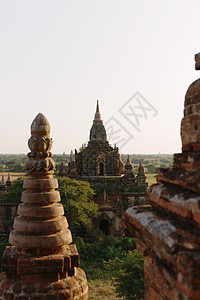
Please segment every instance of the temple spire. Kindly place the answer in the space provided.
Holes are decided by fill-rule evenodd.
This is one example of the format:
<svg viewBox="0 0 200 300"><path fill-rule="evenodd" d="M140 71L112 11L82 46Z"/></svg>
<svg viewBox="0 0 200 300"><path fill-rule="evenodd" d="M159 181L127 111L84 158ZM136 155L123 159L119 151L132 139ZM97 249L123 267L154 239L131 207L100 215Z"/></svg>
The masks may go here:
<svg viewBox="0 0 200 300"><path fill-rule="evenodd" d="M5 192L6 190L6 186L4 178L4 175L2 175L2 179L0 185L0 191Z"/></svg>
<svg viewBox="0 0 200 300"><path fill-rule="evenodd" d="M7 192L9 190L12 185L11 178L10 177L10 173L8 173L8 176L6 182L6 186Z"/></svg>
<svg viewBox="0 0 200 300"><path fill-rule="evenodd" d="M73 150L71 150L70 155L70 162L74 161L73 160Z"/></svg>
<svg viewBox="0 0 200 300"><path fill-rule="evenodd" d="M127 160L126 164L130 165L131 161L130 163L130 158L128 154L127 159Z"/></svg>
<svg viewBox="0 0 200 300"><path fill-rule="evenodd" d="M96 113L100 113L99 108L99 103L97 99L97 102Z"/></svg>
<svg viewBox="0 0 200 300"><path fill-rule="evenodd" d="M90 141L96 141L107 142L107 137L105 128L102 121L100 113L98 100L97 99L97 104L96 109L95 118L94 118L92 127L90 131Z"/></svg>
<svg viewBox="0 0 200 300"><path fill-rule="evenodd" d="M131 163L129 155L128 154L127 159L125 166L125 173L128 174L132 174L132 171L133 167Z"/></svg>
<svg viewBox="0 0 200 300"><path fill-rule="evenodd" d="M95 117L93 122L96 123L102 123L102 121L99 108L99 103L97 99L97 103Z"/></svg>
<svg viewBox="0 0 200 300"><path fill-rule="evenodd" d="M144 168L142 164L142 160L140 160L140 164L138 170L138 174L143 175L144 175Z"/></svg>

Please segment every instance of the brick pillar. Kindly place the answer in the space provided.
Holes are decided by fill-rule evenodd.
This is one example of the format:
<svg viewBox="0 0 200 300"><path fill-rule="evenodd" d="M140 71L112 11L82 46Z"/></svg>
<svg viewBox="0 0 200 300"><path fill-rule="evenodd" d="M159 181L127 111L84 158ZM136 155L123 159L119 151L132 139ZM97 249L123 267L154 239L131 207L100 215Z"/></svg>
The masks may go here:
<svg viewBox="0 0 200 300"><path fill-rule="evenodd" d="M157 184L152 185L147 192L150 205L130 208L126 211L123 217L122 223L125 233L135 235L138 239L138 249L144 256L145 286L145 299L185 299L195 300L200 299L200 79L191 84L186 94L184 114L181 124L182 153L174 154L174 161L173 168L160 168L157 178ZM199 59L200 55L196 55L196 68L200 69Z"/></svg>
<svg viewBox="0 0 200 300"><path fill-rule="evenodd" d="M76 245L71 244L72 238L60 199L60 194L56 190L58 187L57 179L53 177L55 166L50 150L52 145L52 140L50 137L50 125L44 115L38 114L31 126L31 137L28 142L29 147L31 151L28 155L29 159L26 166L28 177L24 181L24 188L27 190L22 193L21 204L19 205L17 215L14 221L14 230L11 231L9 241L12 246L5 249L2 260L2 269L3 273L0 276L0 293L1 299L27 300L76 299L87 299L87 281L84 271L79 268L79 258Z"/></svg>

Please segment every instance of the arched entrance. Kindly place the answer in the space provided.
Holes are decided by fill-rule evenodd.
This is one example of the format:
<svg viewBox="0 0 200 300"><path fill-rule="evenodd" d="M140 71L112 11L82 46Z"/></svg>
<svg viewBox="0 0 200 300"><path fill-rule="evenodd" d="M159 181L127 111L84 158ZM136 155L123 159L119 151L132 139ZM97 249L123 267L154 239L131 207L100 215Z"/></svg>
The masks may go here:
<svg viewBox="0 0 200 300"><path fill-rule="evenodd" d="M99 163L99 175L102 176L104 175L104 165L101 161L101 163Z"/></svg>
<svg viewBox="0 0 200 300"><path fill-rule="evenodd" d="M109 222L106 220L102 220L100 223L100 230L106 235L110 234L109 233Z"/></svg>

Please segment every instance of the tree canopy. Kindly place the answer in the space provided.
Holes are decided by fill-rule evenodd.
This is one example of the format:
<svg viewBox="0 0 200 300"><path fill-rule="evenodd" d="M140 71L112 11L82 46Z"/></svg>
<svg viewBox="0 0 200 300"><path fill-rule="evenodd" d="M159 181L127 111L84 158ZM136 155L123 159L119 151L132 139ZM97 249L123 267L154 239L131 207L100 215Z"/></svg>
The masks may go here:
<svg viewBox="0 0 200 300"><path fill-rule="evenodd" d="M97 212L98 208L97 204L92 200L95 192L90 186L89 182L80 181L71 179L67 177L58 177L59 189L63 205L65 210L65 214L67 218L71 228L85 228L89 225L91 217Z"/></svg>
<svg viewBox="0 0 200 300"><path fill-rule="evenodd" d="M9 190L5 195L4 198L4 202L16 203L20 203L21 199L21 195L24 190L23 187L23 182L25 177L21 177L17 179L12 183L12 185Z"/></svg>
<svg viewBox="0 0 200 300"><path fill-rule="evenodd" d="M94 195L94 190L91 188L89 183L87 182L75 180L66 177L64 178L58 177L59 189L61 197L61 201L64 207L65 213L71 229L85 229L90 222L90 218L97 212L98 208L97 203L96 205L92 199ZM21 197L23 190L23 183L24 177L21 177L13 182L13 184L9 191L5 195L5 202L9 202L20 203Z"/></svg>

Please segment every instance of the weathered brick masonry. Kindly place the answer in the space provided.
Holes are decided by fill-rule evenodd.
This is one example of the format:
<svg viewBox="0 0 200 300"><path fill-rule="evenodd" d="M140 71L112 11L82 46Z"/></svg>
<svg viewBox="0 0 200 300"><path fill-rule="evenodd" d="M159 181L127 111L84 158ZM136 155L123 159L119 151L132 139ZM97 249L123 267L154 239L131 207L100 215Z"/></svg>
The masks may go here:
<svg viewBox="0 0 200 300"><path fill-rule="evenodd" d="M174 161L173 168L165 169L160 169L157 178L157 184L153 185L148 189L149 203L151 205L130 208L126 211L123 217L122 224L125 232L130 235L135 235L138 239L138 250L142 252L144 256L145 286L145 299L191 299L195 300L200 299L200 78L190 85L185 97L185 103L184 116L181 123L182 153L178 154L174 154ZM195 56L196 62L196 69L200 69L200 54Z"/></svg>
<svg viewBox="0 0 200 300"><path fill-rule="evenodd" d="M88 290L86 277L84 271L79 268L79 258L76 245L72 244L72 238L60 199L60 193L54 189L58 189L58 182L53 176L55 164L51 157L52 155L50 151L52 144L52 140L50 137L50 125L44 115L38 114L31 126L31 137L28 142L29 147L31 151L28 155L29 159L26 166L28 177L24 181L24 187L26 191L22 193L21 203L18 207L18 215L14 221L14 230L11 231L9 241L13 246L6 248L2 259L2 273L0 276L0 299L27 300L35 300L88 299Z"/></svg>

